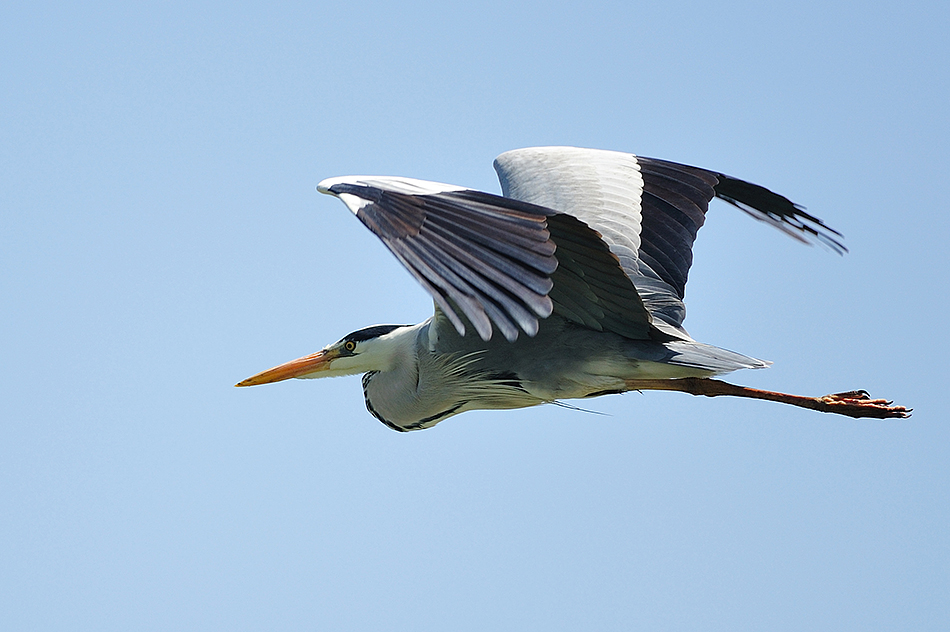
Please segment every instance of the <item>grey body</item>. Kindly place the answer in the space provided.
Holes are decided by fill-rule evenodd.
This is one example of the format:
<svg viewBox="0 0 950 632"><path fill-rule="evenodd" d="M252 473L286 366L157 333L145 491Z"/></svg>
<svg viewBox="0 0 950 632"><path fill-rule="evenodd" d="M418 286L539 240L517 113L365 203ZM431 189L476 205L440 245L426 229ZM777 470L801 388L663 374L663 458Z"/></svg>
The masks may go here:
<svg viewBox="0 0 950 632"><path fill-rule="evenodd" d="M391 370L367 373L362 381L367 410L392 429L403 431L427 428L453 415L470 410L520 408L558 401L625 392L629 380L706 377L745 368L764 368L768 363L709 345L687 340L633 340L611 332L598 332L579 325L555 314L541 322L538 332L534 337L521 336L512 343L498 335L485 342L476 336L460 334L438 309L432 319L408 329L413 340Z"/></svg>

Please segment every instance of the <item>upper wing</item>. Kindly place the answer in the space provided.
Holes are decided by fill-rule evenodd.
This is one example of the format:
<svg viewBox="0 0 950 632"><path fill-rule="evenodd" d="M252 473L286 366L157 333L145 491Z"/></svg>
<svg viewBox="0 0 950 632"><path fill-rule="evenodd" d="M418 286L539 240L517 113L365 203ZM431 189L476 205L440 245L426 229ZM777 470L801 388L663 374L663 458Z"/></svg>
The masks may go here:
<svg viewBox="0 0 950 632"><path fill-rule="evenodd" d="M573 215L600 233L636 287L655 324L670 333L683 333L681 325L685 317L684 290L692 260L692 246L699 228L703 225L709 200L719 197L757 218L770 223L799 240L818 240L841 252L846 249L835 237L840 235L787 199L762 187L707 170L620 152L563 147L544 147L515 150L500 155L495 162L504 195Z"/></svg>
<svg viewBox="0 0 950 632"><path fill-rule="evenodd" d="M376 234L431 295L461 335L467 327L456 310L462 313L485 341L491 337L493 323L509 341L517 338L519 329L533 336L539 328L538 319L549 316L556 308L571 319L597 329L606 328L634 338L647 338L651 319L626 273L599 234L577 219L534 204L454 186L403 178L353 176L326 180L317 185L320 191L340 197L365 225Z"/></svg>

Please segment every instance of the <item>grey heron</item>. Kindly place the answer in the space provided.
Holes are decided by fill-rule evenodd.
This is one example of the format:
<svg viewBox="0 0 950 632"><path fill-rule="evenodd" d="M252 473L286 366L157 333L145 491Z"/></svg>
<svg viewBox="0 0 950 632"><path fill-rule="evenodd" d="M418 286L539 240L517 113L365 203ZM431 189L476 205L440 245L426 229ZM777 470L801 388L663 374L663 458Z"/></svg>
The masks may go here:
<svg viewBox="0 0 950 632"><path fill-rule="evenodd" d="M427 428L457 414L474 409L510 409L636 390L667 390L707 396L728 395L768 400L854 417L907 417L910 410L857 390L814 398L752 389L711 378L740 369L766 367L769 363L693 340L684 328L684 290L692 260L692 245L714 196L806 243L820 242L842 253L841 235L788 199L765 188L714 171L619 152L568 147L544 147L506 151L493 162L502 185L502 196L458 186L399 177L353 176L323 179L317 190L338 198L380 239L435 300L435 315L418 325L379 325L360 329L317 352L258 374L235 385L251 386L293 378L315 378L361 374L366 407L380 421L399 432Z"/></svg>

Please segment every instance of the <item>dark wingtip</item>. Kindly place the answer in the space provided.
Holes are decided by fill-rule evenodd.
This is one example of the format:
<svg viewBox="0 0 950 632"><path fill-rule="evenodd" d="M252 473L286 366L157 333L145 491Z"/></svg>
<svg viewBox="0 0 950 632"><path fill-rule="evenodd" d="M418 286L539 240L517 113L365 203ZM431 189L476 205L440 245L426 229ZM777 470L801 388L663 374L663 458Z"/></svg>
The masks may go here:
<svg viewBox="0 0 950 632"><path fill-rule="evenodd" d="M789 199L764 187L722 174L717 174L718 182L715 187L715 196L733 205L759 220L769 223L795 238L808 243L818 243L831 249L840 255L847 253L848 249L841 241L843 235L838 231L828 226L820 219L806 212L804 207L793 202Z"/></svg>

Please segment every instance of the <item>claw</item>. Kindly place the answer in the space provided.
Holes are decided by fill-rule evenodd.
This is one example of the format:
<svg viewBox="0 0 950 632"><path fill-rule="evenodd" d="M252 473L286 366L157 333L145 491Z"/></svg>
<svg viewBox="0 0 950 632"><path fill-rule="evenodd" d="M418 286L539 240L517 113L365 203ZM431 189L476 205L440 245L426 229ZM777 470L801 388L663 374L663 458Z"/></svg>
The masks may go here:
<svg viewBox="0 0 950 632"><path fill-rule="evenodd" d="M881 418L908 418L913 410L902 406L892 406L893 401L884 399L870 399L870 395L865 391L859 390L827 395L820 398L826 412L832 412L858 418L864 417Z"/></svg>
<svg viewBox="0 0 950 632"><path fill-rule="evenodd" d="M868 392L864 390L856 390L826 395L825 398L848 399L870 399L870 396Z"/></svg>

